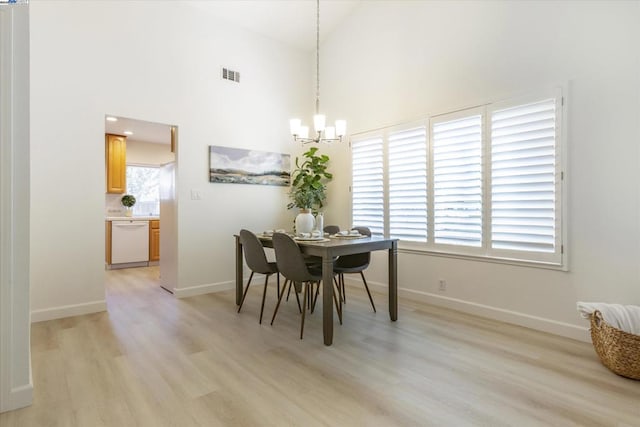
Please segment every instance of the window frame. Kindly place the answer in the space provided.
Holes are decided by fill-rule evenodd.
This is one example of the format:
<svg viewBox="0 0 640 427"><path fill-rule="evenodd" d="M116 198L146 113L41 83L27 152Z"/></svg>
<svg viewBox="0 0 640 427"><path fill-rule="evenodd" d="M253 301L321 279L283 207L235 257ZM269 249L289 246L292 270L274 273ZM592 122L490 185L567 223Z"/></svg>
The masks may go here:
<svg viewBox="0 0 640 427"><path fill-rule="evenodd" d="M555 120L555 174L557 178L554 186L556 221L555 228L556 232L554 241L557 251L552 253L536 253L532 260L527 258L526 262L536 262L558 266L562 266L566 263L564 257L566 237L565 216L566 204L564 194L565 186L564 173L566 169L564 160L566 143L564 135L564 109L565 99L560 88L555 88L525 95L493 103L487 105L487 121L489 125L487 130L489 137L487 147L488 163L491 164L491 112L536 102L546 99L555 99L555 109L556 113ZM513 257L519 252L514 250L496 249L491 248L491 238L492 218L490 215L487 219L488 252L494 257L501 259L510 259L523 260L518 257ZM491 174L487 174L488 208L491 211ZM523 254L532 252L522 251Z"/></svg>
<svg viewBox="0 0 640 427"><path fill-rule="evenodd" d="M426 126L427 150L427 242L419 242L399 240L399 250L406 253L425 254L462 259L466 259L541 268L568 271L567 237L568 233L566 222L567 218L566 175L567 166L566 159L567 146L566 135L566 112L567 106L565 86L535 91L502 100L440 114L434 114L422 119L351 135L351 140L380 137L383 141L383 212L384 236L389 237L390 228L389 205L389 134L421 126ZM555 102L555 185L554 189L555 205L555 251L551 253L502 249L492 249L492 232L491 155L491 126L492 112L553 98ZM481 210L481 243L480 247L435 243L434 222L434 187L433 124L467 116L477 115L479 111L481 116L481 196L482 203ZM352 169L350 191L353 205L353 171ZM353 222L353 208L351 214L352 226L360 225ZM350 163L353 169L353 155Z"/></svg>
<svg viewBox="0 0 640 427"><path fill-rule="evenodd" d="M427 214L426 223L427 227L426 242L411 241L407 240L401 240L406 245L412 245L423 246L429 242L429 225L428 221L429 217L429 160L431 156L429 142L429 123L427 119L423 119L389 127L384 129L383 138L384 190L384 202L385 210L383 215L385 226L385 236L391 236L390 224L391 226L389 211L390 213L390 193L389 146L389 138L391 134L403 132L419 128L424 128L426 149L426 168L427 172L426 181L426 208Z"/></svg>
<svg viewBox="0 0 640 427"><path fill-rule="evenodd" d="M462 255L481 256L486 252L485 232L486 222L485 202L486 194L486 188L484 164L486 160L485 144L486 138L486 124L484 118L484 107L472 107L461 110L437 115L430 117L428 122L429 130L428 134L429 160L427 172L432 179L427 179L429 184L428 191L428 205L427 214L431 216L430 227L428 234L427 244L433 250L439 252L443 251L449 253L454 253ZM480 115L481 129L481 160L480 164L481 168L481 239L480 246L455 245L435 242L435 200L434 161L433 124L453 121L476 115Z"/></svg>

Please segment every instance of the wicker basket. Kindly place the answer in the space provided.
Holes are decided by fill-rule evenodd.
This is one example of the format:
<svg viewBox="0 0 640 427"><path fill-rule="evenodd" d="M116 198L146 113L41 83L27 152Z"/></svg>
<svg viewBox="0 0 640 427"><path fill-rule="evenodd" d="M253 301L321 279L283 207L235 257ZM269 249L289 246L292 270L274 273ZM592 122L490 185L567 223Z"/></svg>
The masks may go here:
<svg viewBox="0 0 640 427"><path fill-rule="evenodd" d="M633 379L640 380L640 335L636 335L623 331L612 326L605 322L600 311L596 310L591 316L591 337L596 352L604 365L616 374Z"/></svg>

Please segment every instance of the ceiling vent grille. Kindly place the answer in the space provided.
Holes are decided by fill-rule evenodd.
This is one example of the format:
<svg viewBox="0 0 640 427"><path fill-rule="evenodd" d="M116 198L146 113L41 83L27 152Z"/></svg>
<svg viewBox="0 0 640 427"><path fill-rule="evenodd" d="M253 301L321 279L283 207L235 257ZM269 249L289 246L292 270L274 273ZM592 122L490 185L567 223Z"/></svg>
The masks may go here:
<svg viewBox="0 0 640 427"><path fill-rule="evenodd" d="M239 83L240 81L240 72L231 70L226 68L222 68L222 77L223 79L233 81Z"/></svg>

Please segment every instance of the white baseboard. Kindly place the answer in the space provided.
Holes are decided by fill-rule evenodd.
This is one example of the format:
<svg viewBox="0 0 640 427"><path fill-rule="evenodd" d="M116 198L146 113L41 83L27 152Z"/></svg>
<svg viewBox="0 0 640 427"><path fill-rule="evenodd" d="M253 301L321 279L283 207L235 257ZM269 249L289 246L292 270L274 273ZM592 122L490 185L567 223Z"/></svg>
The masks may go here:
<svg viewBox="0 0 640 427"><path fill-rule="evenodd" d="M458 311L529 328L585 342L591 342L588 328L514 311L494 307L463 300L430 293L399 287L398 292L399 298L405 298L451 309ZM367 281L370 287L386 295L388 291L388 284ZM345 282L350 285L362 285L359 279L345 277Z"/></svg>
<svg viewBox="0 0 640 427"><path fill-rule="evenodd" d="M12 389L8 394L6 401L2 400L2 407L0 407L0 412L4 412L18 409L32 405L33 397L33 385L31 381L30 383Z"/></svg>
<svg viewBox="0 0 640 427"><path fill-rule="evenodd" d="M86 303L62 306L38 310L31 311L31 323L33 323L50 320L99 312L106 311L107 308L105 299Z"/></svg>
<svg viewBox="0 0 640 427"><path fill-rule="evenodd" d="M172 291L176 297L181 298L210 293L220 292L235 289L236 280L227 281L218 283L208 284L182 288L174 288ZM255 273L252 282L252 290L254 285L257 286L263 286L264 282L264 274ZM243 277L243 289L246 284L250 275L250 270L244 272ZM270 281L275 282L274 276L271 276ZM281 275L281 284L284 280Z"/></svg>
<svg viewBox="0 0 640 427"><path fill-rule="evenodd" d="M227 282L214 283L181 288L175 288L172 290L175 297L179 298L183 298L203 294L219 292L228 290L235 289L235 281L225 281Z"/></svg>

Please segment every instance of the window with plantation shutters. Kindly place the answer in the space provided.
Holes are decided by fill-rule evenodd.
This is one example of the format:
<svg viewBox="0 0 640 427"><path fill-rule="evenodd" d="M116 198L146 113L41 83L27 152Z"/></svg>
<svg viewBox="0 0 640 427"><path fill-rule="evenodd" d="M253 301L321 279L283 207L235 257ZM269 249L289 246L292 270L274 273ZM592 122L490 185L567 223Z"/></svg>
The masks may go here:
<svg viewBox="0 0 640 427"><path fill-rule="evenodd" d="M352 154L352 222L354 226L366 226L375 234L384 234L384 174L383 139L380 135L351 140Z"/></svg>
<svg viewBox="0 0 640 427"><path fill-rule="evenodd" d="M478 113L449 120L442 116L433 121L432 128L433 163L433 192L434 240L436 244L443 244L481 247L482 240L482 116Z"/></svg>
<svg viewBox="0 0 640 427"><path fill-rule="evenodd" d="M563 242L565 233L563 213L564 165L562 124L566 106L560 87L522 97L434 116L412 123L393 126L360 135L352 139L353 171L353 225L368 225L375 233L399 239L399 250L465 257L548 268L566 268L566 251Z"/></svg>
<svg viewBox="0 0 640 427"><path fill-rule="evenodd" d="M427 242L427 138L425 125L414 128L392 132L388 136L388 165L389 233L391 237L407 241Z"/></svg>
<svg viewBox="0 0 640 427"><path fill-rule="evenodd" d="M522 105L491 111L491 248L498 249L547 253L554 253L557 249L557 211L556 108L556 99L552 98Z"/></svg>

